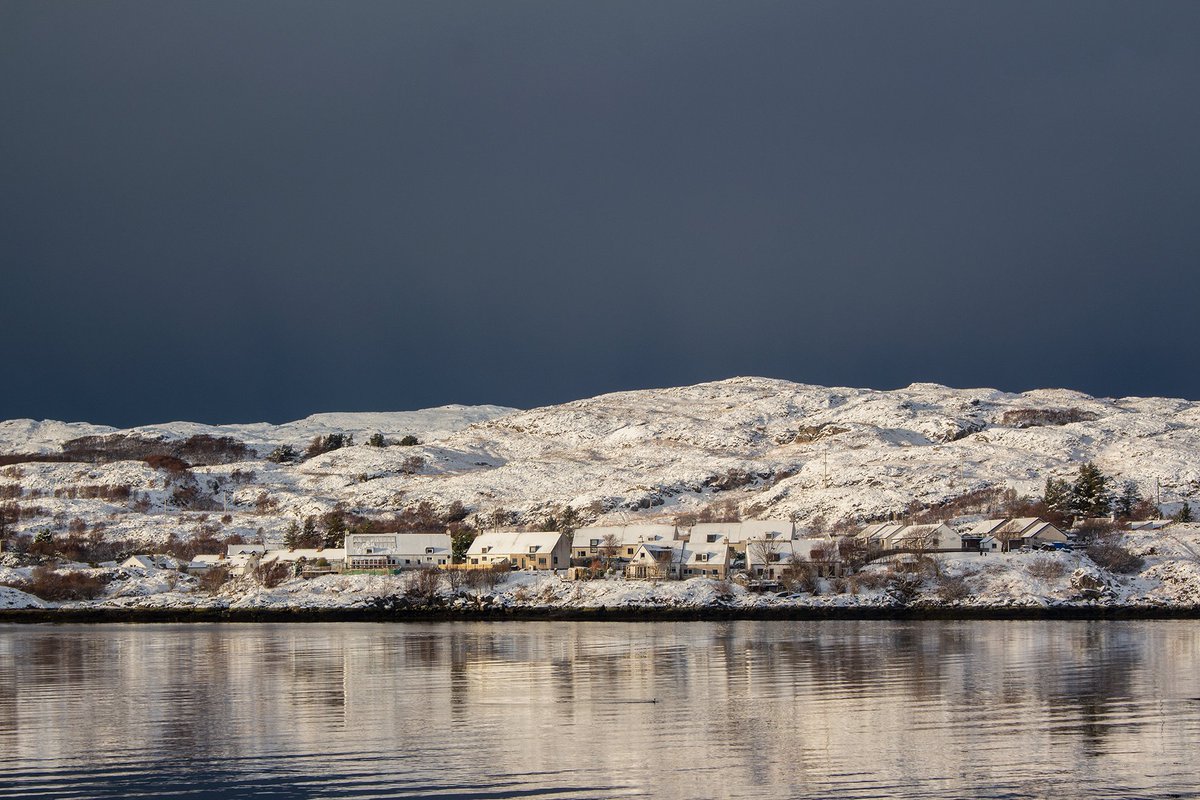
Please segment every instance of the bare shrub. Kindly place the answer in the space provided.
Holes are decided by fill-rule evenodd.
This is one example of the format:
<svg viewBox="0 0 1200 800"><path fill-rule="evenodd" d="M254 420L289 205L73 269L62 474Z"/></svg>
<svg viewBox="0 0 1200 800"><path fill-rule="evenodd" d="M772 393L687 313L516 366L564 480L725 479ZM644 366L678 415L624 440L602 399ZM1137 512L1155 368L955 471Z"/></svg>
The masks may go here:
<svg viewBox="0 0 1200 800"><path fill-rule="evenodd" d="M1091 542L1103 539L1111 539L1122 527L1119 523L1105 519L1085 519L1079 521L1074 530L1076 539L1083 542Z"/></svg>
<svg viewBox="0 0 1200 800"><path fill-rule="evenodd" d="M267 588L273 588L281 584L291 576L291 570L287 564L277 560L257 564L253 571L253 576L258 583Z"/></svg>
<svg viewBox="0 0 1200 800"><path fill-rule="evenodd" d="M4 485L0 485L0 500L7 500L20 498L24 493L23 487L19 484L8 484Z"/></svg>
<svg viewBox="0 0 1200 800"><path fill-rule="evenodd" d="M16 587L47 601L92 600L103 593L106 583L102 577L77 570L58 571L48 566L39 566L34 569L28 581Z"/></svg>
<svg viewBox="0 0 1200 800"><path fill-rule="evenodd" d="M1066 566L1061 560L1046 556L1030 559L1025 568L1031 577L1048 582L1058 580L1066 574Z"/></svg>
<svg viewBox="0 0 1200 800"><path fill-rule="evenodd" d="M1085 551L1089 558L1099 567L1113 573L1133 573L1139 571L1144 564L1144 560L1130 552L1127 548L1117 543L1116 539L1107 538L1097 540L1090 544Z"/></svg>
<svg viewBox="0 0 1200 800"><path fill-rule="evenodd" d="M405 597L430 603L436 600L442 581L442 574L440 570L433 568L422 568L409 573L407 584L404 590Z"/></svg>
<svg viewBox="0 0 1200 800"><path fill-rule="evenodd" d="M144 462L153 469L163 470L170 474L181 475L189 470L190 466L186 461L174 456L162 454L154 454L144 457Z"/></svg>
<svg viewBox="0 0 1200 800"><path fill-rule="evenodd" d="M820 585L815 566L810 562L793 558L787 564L781 571L779 579L781 585L787 590L793 592L804 592L816 595L820 590Z"/></svg>
<svg viewBox="0 0 1200 800"><path fill-rule="evenodd" d="M957 602L965 599L970 595L964 576L958 575L941 574L935 580L935 593L939 600L946 602Z"/></svg>
<svg viewBox="0 0 1200 800"><path fill-rule="evenodd" d="M464 571L465 577L465 582L468 587L478 590L487 589L494 589L504 577L508 570L502 570L494 567L487 569L474 569Z"/></svg>
<svg viewBox="0 0 1200 800"><path fill-rule="evenodd" d="M216 566L199 576L198 580L200 589L211 594L215 593L228 581L230 576L227 568L223 566Z"/></svg>

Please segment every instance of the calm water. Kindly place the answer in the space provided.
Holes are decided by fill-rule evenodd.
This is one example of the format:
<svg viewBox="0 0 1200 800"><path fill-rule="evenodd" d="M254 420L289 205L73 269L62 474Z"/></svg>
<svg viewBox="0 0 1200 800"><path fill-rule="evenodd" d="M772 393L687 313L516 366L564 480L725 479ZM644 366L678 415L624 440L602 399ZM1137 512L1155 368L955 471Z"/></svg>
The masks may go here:
<svg viewBox="0 0 1200 800"><path fill-rule="evenodd" d="M0 797L440 797L838 798L843 797L1200 797L1200 622L947 622L529 623L507 623L0 627Z"/></svg>

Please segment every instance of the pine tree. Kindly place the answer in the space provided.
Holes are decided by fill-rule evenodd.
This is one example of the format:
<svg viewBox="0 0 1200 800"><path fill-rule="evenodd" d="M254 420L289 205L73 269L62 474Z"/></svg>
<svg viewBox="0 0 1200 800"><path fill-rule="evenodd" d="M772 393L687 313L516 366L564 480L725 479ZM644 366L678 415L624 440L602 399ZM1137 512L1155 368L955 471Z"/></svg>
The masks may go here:
<svg viewBox="0 0 1200 800"><path fill-rule="evenodd" d="M1138 505L1142 502L1142 497L1135 481L1127 480L1122 483L1122 489L1120 494L1116 499L1114 504L1116 512L1119 517L1126 518L1133 516Z"/></svg>
<svg viewBox="0 0 1200 800"><path fill-rule="evenodd" d="M385 447L386 441L382 433L376 432L370 436L367 442L368 445L373 447L380 448Z"/></svg>
<svg viewBox="0 0 1200 800"><path fill-rule="evenodd" d="M1109 514L1111 502L1106 476L1091 462L1087 462L1082 465L1072 488L1072 500L1073 510L1082 517L1103 517Z"/></svg>
<svg viewBox="0 0 1200 800"><path fill-rule="evenodd" d="M284 544L289 550L293 550L300 546L300 529L298 524L293 520L289 524L284 536Z"/></svg>
<svg viewBox="0 0 1200 800"><path fill-rule="evenodd" d="M1186 500L1183 505L1174 517L1174 521L1185 523L1194 522L1193 513L1189 504Z"/></svg>
<svg viewBox="0 0 1200 800"><path fill-rule="evenodd" d="M1043 501L1048 509L1063 514L1071 513L1072 499L1071 487L1065 480L1047 477L1044 490Z"/></svg>
<svg viewBox="0 0 1200 800"><path fill-rule="evenodd" d="M307 516L304 520L300 542L302 547L311 547L316 545L319 540L318 534L316 532L316 524L313 516Z"/></svg>

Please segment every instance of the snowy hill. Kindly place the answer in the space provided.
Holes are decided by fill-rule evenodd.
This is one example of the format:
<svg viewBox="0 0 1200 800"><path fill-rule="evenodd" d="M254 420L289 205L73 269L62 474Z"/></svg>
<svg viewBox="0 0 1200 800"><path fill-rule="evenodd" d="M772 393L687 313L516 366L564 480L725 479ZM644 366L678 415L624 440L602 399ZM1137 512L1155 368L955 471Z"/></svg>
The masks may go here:
<svg viewBox="0 0 1200 800"><path fill-rule="evenodd" d="M109 534L152 539L191 531L201 511L231 512L225 531L274 536L295 517L326 511L338 503L367 516L397 513L427 501L438 510L460 501L467 511L489 519L498 508L509 512L509 522L535 523L558 507L572 505L587 520L666 518L720 501L732 500L746 517L871 518L997 486L1038 494L1047 476L1069 477L1083 460L1093 460L1111 477L1136 480L1147 497L1160 488L1164 500L1174 504L1200 493L1200 404L1184 400L1151 398L1102 399L1063 389L1017 393L916 384L893 391L822 387L761 378L738 378L692 386L617 393L526 411L490 406L449 406L421 411L371 414L319 414L294 423L209 426L180 422L119 431L101 426L21 420L0 423L0 454L55 454L73 437L119 433L168 441L199 435L232 437L250 447L248 462L192 467L198 491L179 501L178 480L140 461L78 464L26 462L0 470L0 492L33 510L16 525L21 532L61 527L74 516L89 524L103 520ZM356 444L292 464L274 464L263 458L278 443L302 449L313 436L353 432ZM128 485L132 499L67 498L69 486ZM364 441L377 431L392 439L411 434L422 440L418 447L368 447Z"/></svg>

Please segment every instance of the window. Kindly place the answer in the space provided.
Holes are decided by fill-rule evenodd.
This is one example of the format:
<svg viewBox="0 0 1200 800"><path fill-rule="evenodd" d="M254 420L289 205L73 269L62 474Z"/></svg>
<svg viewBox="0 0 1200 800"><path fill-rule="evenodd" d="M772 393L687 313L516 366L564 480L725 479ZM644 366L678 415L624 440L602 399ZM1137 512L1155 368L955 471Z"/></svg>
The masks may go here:
<svg viewBox="0 0 1200 800"><path fill-rule="evenodd" d="M477 558L472 558L471 561L472 564L479 564L479 559Z"/></svg>
<svg viewBox="0 0 1200 800"><path fill-rule="evenodd" d="M538 546L530 546L528 551L530 554L534 554L538 551Z"/></svg>
<svg viewBox="0 0 1200 800"><path fill-rule="evenodd" d="M435 550L436 549L432 547L429 547L425 548L425 553L428 554L433 554Z"/></svg>
<svg viewBox="0 0 1200 800"><path fill-rule="evenodd" d="M633 555L635 549L631 547L626 549L626 554L629 555Z"/></svg>
<svg viewBox="0 0 1200 800"><path fill-rule="evenodd" d="M589 540L589 547L595 548L600 546L601 540L599 539L593 539Z"/></svg>
<svg viewBox="0 0 1200 800"><path fill-rule="evenodd" d="M541 566L545 566L546 564L546 558L544 557L540 557L537 559L537 563Z"/></svg>

